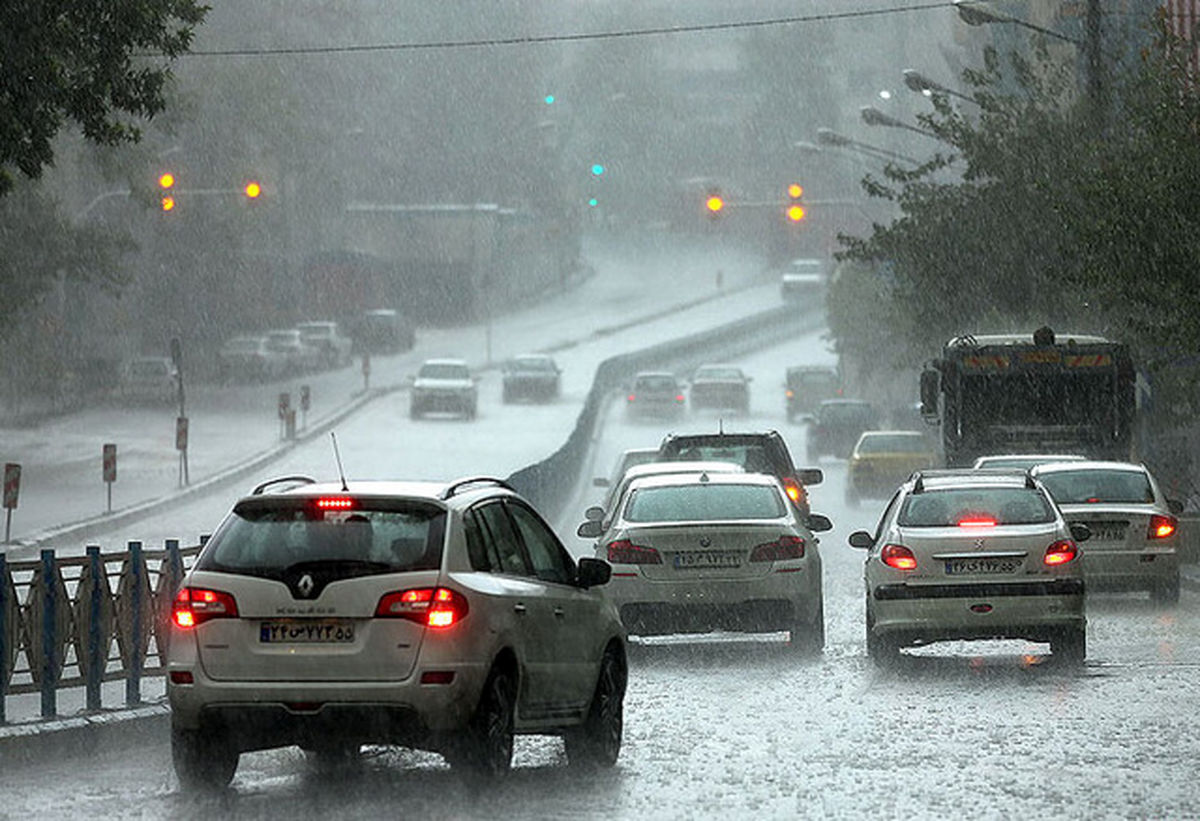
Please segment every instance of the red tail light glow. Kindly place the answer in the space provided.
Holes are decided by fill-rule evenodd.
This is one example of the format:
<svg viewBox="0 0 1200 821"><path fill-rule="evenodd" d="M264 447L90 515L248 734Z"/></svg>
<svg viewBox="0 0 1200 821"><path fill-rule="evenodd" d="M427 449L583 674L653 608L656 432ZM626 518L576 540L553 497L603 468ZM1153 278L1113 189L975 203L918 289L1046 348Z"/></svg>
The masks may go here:
<svg viewBox="0 0 1200 821"><path fill-rule="evenodd" d="M1151 516L1148 529L1147 538L1152 540L1157 539L1164 539L1169 537L1176 531L1177 525L1177 520L1175 517L1156 514Z"/></svg>
<svg viewBox="0 0 1200 821"><path fill-rule="evenodd" d="M1074 560L1077 555L1077 547L1074 541L1070 540L1059 540L1049 546L1046 551L1043 560L1045 565L1054 566L1065 564Z"/></svg>
<svg viewBox="0 0 1200 821"><path fill-rule="evenodd" d="M319 509L326 510L347 510L355 507L355 500L344 497L332 497L330 498L321 498L316 500L316 505Z"/></svg>
<svg viewBox="0 0 1200 821"><path fill-rule="evenodd" d="M607 546L607 559L610 564L662 564L661 554L654 548L634 544L629 540L623 539L610 542Z"/></svg>
<svg viewBox="0 0 1200 821"><path fill-rule="evenodd" d="M185 587L180 590L174 602L172 613L172 620L179 628L190 629L215 618L238 618L238 610L234 596L224 592L190 587Z"/></svg>
<svg viewBox="0 0 1200 821"><path fill-rule="evenodd" d="M682 403L685 401L685 397L683 394L680 394L676 395L675 400L678 403Z"/></svg>
<svg viewBox="0 0 1200 821"><path fill-rule="evenodd" d="M993 527L997 525L997 519L986 517L965 517L957 522L958 527Z"/></svg>
<svg viewBox="0 0 1200 821"><path fill-rule="evenodd" d="M627 400L630 404L634 402L636 398L636 394L631 393L627 396Z"/></svg>
<svg viewBox="0 0 1200 821"><path fill-rule="evenodd" d="M881 549L880 560L886 565L895 569L904 570L912 570L916 568L917 564L915 556L910 549L903 545L887 544Z"/></svg>
<svg viewBox="0 0 1200 821"><path fill-rule="evenodd" d="M433 628L448 628L460 622L470 612L466 597L454 590L440 588L423 588L389 592L382 596L375 611L375 618L403 618Z"/></svg>
<svg viewBox="0 0 1200 821"><path fill-rule="evenodd" d="M781 535L779 539L773 542L758 545L750 553L750 562L773 561L778 561L803 558L805 554L805 539L792 535Z"/></svg>
<svg viewBox="0 0 1200 821"><path fill-rule="evenodd" d="M790 399L795 397L794 396L794 391L790 389L789 389L785 391L786 398Z"/></svg>

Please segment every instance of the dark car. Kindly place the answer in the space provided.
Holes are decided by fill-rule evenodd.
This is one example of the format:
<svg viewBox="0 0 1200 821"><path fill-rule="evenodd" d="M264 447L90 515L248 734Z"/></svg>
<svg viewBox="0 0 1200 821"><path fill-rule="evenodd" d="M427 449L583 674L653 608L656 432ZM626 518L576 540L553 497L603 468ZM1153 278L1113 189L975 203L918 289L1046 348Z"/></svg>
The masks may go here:
<svg viewBox="0 0 1200 821"><path fill-rule="evenodd" d="M709 364L700 366L692 376L690 392L690 402L694 409L705 407L723 409L734 409L744 412L748 412L750 403L749 388L750 379L738 366Z"/></svg>
<svg viewBox="0 0 1200 821"><path fill-rule="evenodd" d="M821 402L807 432L807 457L811 461L825 454L848 458L862 433L867 430L875 430L878 425L877 411L870 403L862 400L834 399Z"/></svg>
<svg viewBox="0 0 1200 821"><path fill-rule="evenodd" d="M557 398L560 392L561 371L554 359L550 356L538 354L519 355L504 364L502 380L502 399L505 404L521 399L547 402Z"/></svg>
<svg viewBox="0 0 1200 821"><path fill-rule="evenodd" d="M641 372L636 375L626 396L627 413L632 417L676 417L684 410L686 398L683 387L673 373L665 372Z"/></svg>
<svg viewBox="0 0 1200 821"><path fill-rule="evenodd" d="M748 472L775 475L783 485L788 496L805 517L809 512L808 486L819 484L824 480L821 469L796 469L786 443L778 431L762 432L691 434L668 434L660 444L659 453L664 461L712 461L729 462L740 465Z"/></svg>
<svg viewBox="0 0 1200 821"><path fill-rule="evenodd" d="M817 366L799 366L788 368L786 372L785 389L786 413L789 422L794 421L796 416L814 413L822 401L841 396L843 388L841 376L836 368Z"/></svg>

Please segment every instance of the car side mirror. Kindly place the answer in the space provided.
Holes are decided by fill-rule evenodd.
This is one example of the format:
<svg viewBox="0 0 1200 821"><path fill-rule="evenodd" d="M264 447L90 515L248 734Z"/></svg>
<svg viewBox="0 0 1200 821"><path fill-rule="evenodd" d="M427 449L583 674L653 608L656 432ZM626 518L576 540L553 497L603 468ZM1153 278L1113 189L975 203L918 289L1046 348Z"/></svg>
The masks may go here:
<svg viewBox="0 0 1200 821"><path fill-rule="evenodd" d="M591 521L599 521L603 520L605 511L601 506L591 506L585 510L585 519Z"/></svg>
<svg viewBox="0 0 1200 821"><path fill-rule="evenodd" d="M1181 501L1173 499L1168 499L1167 501L1168 509L1176 516L1180 515L1184 512L1185 506Z"/></svg>
<svg viewBox="0 0 1200 821"><path fill-rule="evenodd" d="M823 483L823 470L816 468L807 468L797 471L797 477L800 483L805 486L814 486Z"/></svg>
<svg viewBox="0 0 1200 821"><path fill-rule="evenodd" d="M576 532L578 537L585 538L598 538L602 533L604 528L602 522L595 520L587 520L580 524Z"/></svg>
<svg viewBox="0 0 1200 821"><path fill-rule="evenodd" d="M870 549L874 544L874 540L870 533L860 530L851 533L847 540L850 546L860 549Z"/></svg>
<svg viewBox="0 0 1200 821"><path fill-rule="evenodd" d="M1072 538L1077 542L1084 542L1091 538L1091 531L1087 524L1080 522L1070 522L1069 528Z"/></svg>
<svg viewBox="0 0 1200 821"><path fill-rule="evenodd" d="M577 569L577 582L578 586L585 589L597 586L602 586L608 583L611 577L612 570L610 565L605 561L590 557L579 558Z"/></svg>
<svg viewBox="0 0 1200 821"><path fill-rule="evenodd" d="M809 530L815 532L825 532L833 529L833 522L825 515L813 513L809 515L806 523Z"/></svg>
<svg viewBox="0 0 1200 821"><path fill-rule="evenodd" d="M606 477L595 477L592 482L593 486L598 487L605 488L610 486L610 480Z"/></svg>

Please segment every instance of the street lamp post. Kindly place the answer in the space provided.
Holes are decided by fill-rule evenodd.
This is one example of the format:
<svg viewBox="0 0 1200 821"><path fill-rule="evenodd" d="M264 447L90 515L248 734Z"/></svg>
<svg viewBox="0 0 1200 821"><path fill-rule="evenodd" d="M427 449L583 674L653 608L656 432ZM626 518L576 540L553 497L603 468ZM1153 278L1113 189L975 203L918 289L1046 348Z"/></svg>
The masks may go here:
<svg viewBox="0 0 1200 821"><path fill-rule="evenodd" d="M837 133L827 128L818 128L817 133L818 144L847 149L880 159L905 162L915 166L920 164L919 160L887 149L858 141Z"/></svg>
<svg viewBox="0 0 1200 821"><path fill-rule="evenodd" d="M957 91L936 82L913 69L907 69L902 72L905 85L912 91L930 96L934 93L943 94L979 106L980 104L974 97Z"/></svg>
<svg viewBox="0 0 1200 821"><path fill-rule="evenodd" d="M870 106L861 106L860 115L866 125L904 129L933 139L942 140L939 136L935 133L895 118Z"/></svg>

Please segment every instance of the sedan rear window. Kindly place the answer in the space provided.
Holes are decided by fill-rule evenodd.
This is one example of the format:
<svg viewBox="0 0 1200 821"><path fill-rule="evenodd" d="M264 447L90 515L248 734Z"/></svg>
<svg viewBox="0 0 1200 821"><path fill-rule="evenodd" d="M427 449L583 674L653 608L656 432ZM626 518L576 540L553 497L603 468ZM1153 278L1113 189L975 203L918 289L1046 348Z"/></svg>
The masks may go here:
<svg viewBox="0 0 1200 821"><path fill-rule="evenodd" d="M782 518L786 513L778 488L766 485L737 485L698 483L688 485L641 488L632 493L625 510L624 520L636 523L676 521L759 520Z"/></svg>
<svg viewBox="0 0 1200 821"><path fill-rule="evenodd" d="M933 490L909 495L905 500L898 518L898 524L903 527L944 527L982 525L1009 525L1049 523L1055 520L1054 510L1049 500L1037 489L1015 488L985 488Z"/></svg>
<svg viewBox="0 0 1200 821"><path fill-rule="evenodd" d="M439 569L441 562L445 511L431 505L387 503L358 503L347 509L323 509L314 498L265 503L241 502L201 556L198 568L274 578L299 565L333 566L347 576Z"/></svg>
<svg viewBox="0 0 1200 821"><path fill-rule="evenodd" d="M1097 469L1099 470L1075 470L1049 473L1038 476L1056 501L1060 504L1108 503L1144 504L1154 502L1154 494L1147 476L1140 472Z"/></svg>
<svg viewBox="0 0 1200 821"><path fill-rule="evenodd" d="M422 378L432 379L465 380L470 378L470 372L466 366L455 364L432 363L423 365L420 370L418 376Z"/></svg>

